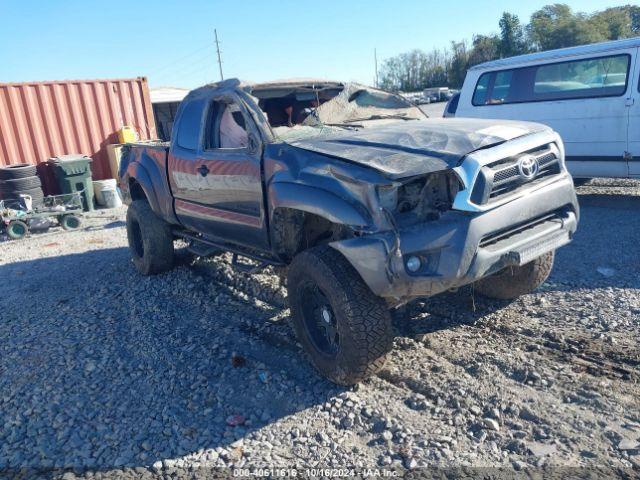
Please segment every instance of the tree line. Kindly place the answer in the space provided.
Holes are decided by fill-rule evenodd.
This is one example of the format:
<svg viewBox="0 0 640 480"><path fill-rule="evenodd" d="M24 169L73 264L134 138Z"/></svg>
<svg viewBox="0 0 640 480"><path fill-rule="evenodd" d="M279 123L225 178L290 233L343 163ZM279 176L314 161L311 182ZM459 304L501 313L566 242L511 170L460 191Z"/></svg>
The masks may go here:
<svg viewBox="0 0 640 480"><path fill-rule="evenodd" d="M448 86L452 88L461 87L468 69L474 65L496 59L534 52L632 37L640 35L640 6L629 5L610 8L590 14L575 12L566 4L551 4L543 7L532 14L528 24L523 25L517 16L508 12L504 12L498 23L499 33L487 35L475 35L470 45L467 41L453 41L448 49L427 51L416 49L387 59L383 62L379 76L379 86L384 89L395 91L417 91L429 87Z"/></svg>

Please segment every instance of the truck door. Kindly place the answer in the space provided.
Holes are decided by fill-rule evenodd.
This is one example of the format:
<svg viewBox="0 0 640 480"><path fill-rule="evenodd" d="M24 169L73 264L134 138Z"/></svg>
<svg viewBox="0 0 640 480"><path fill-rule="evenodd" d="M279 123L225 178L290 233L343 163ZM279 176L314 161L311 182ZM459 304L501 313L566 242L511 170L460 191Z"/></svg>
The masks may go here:
<svg viewBox="0 0 640 480"><path fill-rule="evenodd" d="M630 81L632 87L630 90L626 100L629 118L627 135L628 141L627 154L629 173L630 176L640 176L640 60L638 57L640 54L640 48L637 48L635 58L635 69Z"/></svg>
<svg viewBox="0 0 640 480"><path fill-rule="evenodd" d="M243 103L235 95L225 94L225 96L194 101L186 106L178 122L178 130L173 140L169 160L169 177L175 201L176 214L181 223L209 237L260 248L268 246L268 241L262 190L261 155L256 128ZM198 136L196 141L194 130L196 123ZM181 137L183 128L188 130L184 132L183 143Z"/></svg>

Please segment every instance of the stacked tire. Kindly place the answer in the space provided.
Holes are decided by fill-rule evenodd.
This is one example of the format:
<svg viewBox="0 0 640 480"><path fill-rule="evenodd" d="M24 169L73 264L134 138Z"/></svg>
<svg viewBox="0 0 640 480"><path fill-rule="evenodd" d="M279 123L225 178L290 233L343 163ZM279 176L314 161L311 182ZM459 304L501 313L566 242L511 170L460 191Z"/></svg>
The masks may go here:
<svg viewBox="0 0 640 480"><path fill-rule="evenodd" d="M44 196L40 180L37 175L35 166L28 164L17 164L0 168L0 200L9 201L18 201L21 195L29 195L32 199L32 207L40 206L43 202Z"/></svg>

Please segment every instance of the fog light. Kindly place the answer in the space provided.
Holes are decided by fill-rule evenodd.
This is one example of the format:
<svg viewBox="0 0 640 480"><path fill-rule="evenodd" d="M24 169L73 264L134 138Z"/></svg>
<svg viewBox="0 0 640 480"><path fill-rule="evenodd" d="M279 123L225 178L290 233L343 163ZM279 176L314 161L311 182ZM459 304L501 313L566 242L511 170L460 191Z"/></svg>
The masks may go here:
<svg viewBox="0 0 640 480"><path fill-rule="evenodd" d="M414 273L418 271L421 267L421 261L419 257L415 256L410 256L406 261L406 267L409 271Z"/></svg>

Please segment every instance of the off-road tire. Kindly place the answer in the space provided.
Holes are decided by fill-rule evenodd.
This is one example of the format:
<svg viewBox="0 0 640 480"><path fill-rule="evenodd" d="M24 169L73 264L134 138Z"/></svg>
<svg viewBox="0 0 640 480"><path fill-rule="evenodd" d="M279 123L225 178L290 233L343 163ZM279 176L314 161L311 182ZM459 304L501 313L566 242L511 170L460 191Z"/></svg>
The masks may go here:
<svg viewBox="0 0 640 480"><path fill-rule="evenodd" d="M341 385L351 385L359 382L378 371L383 366L387 354L392 348L393 334L388 307L383 299L374 295L356 271L340 253L328 246L319 246L303 252L294 258L288 270L287 284L292 323L297 336L315 368L324 376L334 383ZM317 285L327 299L335 315L339 340L336 354L328 355L317 348L312 341L305 323L302 307L302 299L305 282Z"/></svg>
<svg viewBox="0 0 640 480"><path fill-rule="evenodd" d="M486 297L497 299L508 300L516 298L524 294L530 293L539 287L548 277L553 267L554 259L554 252L552 251L541 256L531 262L521 266L508 267L493 275L484 278L474 283L474 290Z"/></svg>
<svg viewBox="0 0 640 480"><path fill-rule="evenodd" d="M37 188L41 188L41 182L38 176L32 176L28 177L10 180L6 180L0 181L0 193L11 194L15 192L23 192L21 191Z"/></svg>
<svg viewBox="0 0 640 480"><path fill-rule="evenodd" d="M144 275L158 274L170 270L174 264L174 245L170 225L155 214L146 200L134 200L128 209L126 218L127 236L132 260L137 270Z"/></svg>
<svg viewBox="0 0 640 480"><path fill-rule="evenodd" d="M9 180L34 176L37 174L35 166L30 164L17 164L4 167L0 167L0 180Z"/></svg>

